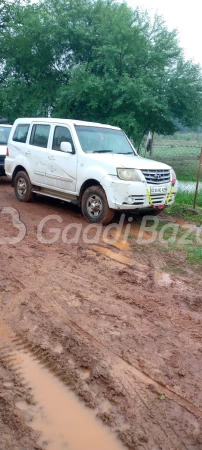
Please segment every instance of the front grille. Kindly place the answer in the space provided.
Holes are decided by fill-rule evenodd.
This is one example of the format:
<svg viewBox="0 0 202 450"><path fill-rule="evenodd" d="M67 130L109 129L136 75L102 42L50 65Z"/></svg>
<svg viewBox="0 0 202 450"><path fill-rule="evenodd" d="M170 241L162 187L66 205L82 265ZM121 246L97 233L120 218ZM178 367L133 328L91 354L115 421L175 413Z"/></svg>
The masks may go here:
<svg viewBox="0 0 202 450"><path fill-rule="evenodd" d="M157 170L143 169L145 170L141 170L141 171L145 178L148 184L153 184L157 185L160 184L168 183L171 181L171 177L170 170L168 169Z"/></svg>

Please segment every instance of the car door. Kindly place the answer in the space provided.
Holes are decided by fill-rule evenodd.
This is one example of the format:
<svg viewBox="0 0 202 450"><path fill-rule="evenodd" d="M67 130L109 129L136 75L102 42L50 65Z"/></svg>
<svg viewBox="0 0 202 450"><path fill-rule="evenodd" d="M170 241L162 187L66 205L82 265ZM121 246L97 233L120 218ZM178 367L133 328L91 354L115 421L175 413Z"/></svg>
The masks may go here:
<svg viewBox="0 0 202 450"><path fill-rule="evenodd" d="M50 186L54 189L63 191L76 192L77 161L77 154L72 137L71 132L67 125L63 125L55 124L53 130L51 150L50 148L48 151L46 169L46 185ZM71 143L72 147L72 153L65 153L60 150L60 146L61 142L67 142Z"/></svg>
<svg viewBox="0 0 202 450"><path fill-rule="evenodd" d="M33 123L30 134L29 141L28 145L26 146L27 150L26 149L27 153L31 160L32 170L32 183L38 185L44 185L45 187L46 181L46 169L48 149L50 132L51 128L50 124L44 123Z"/></svg>

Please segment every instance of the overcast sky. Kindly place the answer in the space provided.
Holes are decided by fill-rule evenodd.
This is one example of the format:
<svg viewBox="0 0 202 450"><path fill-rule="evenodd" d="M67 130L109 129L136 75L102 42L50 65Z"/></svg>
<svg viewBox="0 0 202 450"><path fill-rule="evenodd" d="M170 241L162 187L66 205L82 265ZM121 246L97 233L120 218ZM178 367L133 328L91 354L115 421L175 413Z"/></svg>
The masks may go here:
<svg viewBox="0 0 202 450"><path fill-rule="evenodd" d="M186 56L202 66L202 0L125 0L132 7L140 6L153 12L157 11L161 15L162 15L167 23L169 29L177 28L179 32L180 45L184 48Z"/></svg>

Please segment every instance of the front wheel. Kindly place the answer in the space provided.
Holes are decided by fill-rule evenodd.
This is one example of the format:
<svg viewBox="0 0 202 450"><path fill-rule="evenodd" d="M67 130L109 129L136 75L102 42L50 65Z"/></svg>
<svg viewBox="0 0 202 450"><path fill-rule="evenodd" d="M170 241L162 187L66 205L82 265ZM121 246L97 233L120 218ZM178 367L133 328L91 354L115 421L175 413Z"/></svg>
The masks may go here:
<svg viewBox="0 0 202 450"><path fill-rule="evenodd" d="M108 205L107 199L104 190L99 186L94 186L87 188L82 197L81 206L82 212L87 221L93 223L99 223L105 225L109 224L112 220L115 214L114 210L110 209Z"/></svg>
<svg viewBox="0 0 202 450"><path fill-rule="evenodd" d="M14 186L15 194L18 199L19 200L23 202L31 202L33 196L32 189L32 185L29 178L28 174L24 171L21 171L17 173L14 180Z"/></svg>

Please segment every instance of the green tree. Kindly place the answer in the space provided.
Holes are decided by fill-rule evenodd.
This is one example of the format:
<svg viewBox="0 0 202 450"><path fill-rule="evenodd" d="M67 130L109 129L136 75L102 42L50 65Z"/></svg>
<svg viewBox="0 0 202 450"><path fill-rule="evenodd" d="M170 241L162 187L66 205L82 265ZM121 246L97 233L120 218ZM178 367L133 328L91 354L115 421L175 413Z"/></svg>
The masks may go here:
<svg viewBox="0 0 202 450"><path fill-rule="evenodd" d="M1 114L6 115L12 120L19 116L49 115L96 121L119 125L139 144L143 136L149 130L164 134L173 134L176 128L177 121L188 127L198 126L201 122L202 108L202 77L200 68L190 61L186 61L179 45L176 31L168 31L162 19L158 15L152 21L147 13L138 9L133 10L124 3L117 3L113 0L44 0L36 4L15 2L11 4L4 0L4 6L0 12L0 22L5 25L0 30L0 88Z"/></svg>

